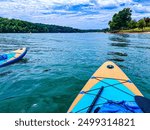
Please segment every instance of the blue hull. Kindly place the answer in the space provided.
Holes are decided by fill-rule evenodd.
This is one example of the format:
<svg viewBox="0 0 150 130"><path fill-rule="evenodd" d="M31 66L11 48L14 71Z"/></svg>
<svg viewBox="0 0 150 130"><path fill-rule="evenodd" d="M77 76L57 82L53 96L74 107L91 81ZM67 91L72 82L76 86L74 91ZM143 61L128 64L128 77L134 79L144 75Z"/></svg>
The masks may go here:
<svg viewBox="0 0 150 130"><path fill-rule="evenodd" d="M26 54L28 50L27 47L24 52L18 57L14 59L4 63L0 65L0 69L2 67L4 67L11 64L15 63L22 59Z"/></svg>

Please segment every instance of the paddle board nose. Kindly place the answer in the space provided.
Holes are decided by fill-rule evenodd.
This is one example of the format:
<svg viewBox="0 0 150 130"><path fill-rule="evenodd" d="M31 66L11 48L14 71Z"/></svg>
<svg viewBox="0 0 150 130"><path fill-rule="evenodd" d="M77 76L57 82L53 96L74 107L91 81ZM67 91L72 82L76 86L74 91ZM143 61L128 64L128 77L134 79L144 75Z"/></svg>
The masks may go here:
<svg viewBox="0 0 150 130"><path fill-rule="evenodd" d="M0 60L0 67L2 67L15 63L23 58L26 54L28 50L27 48L20 48L20 49L4 54L8 57L6 59Z"/></svg>
<svg viewBox="0 0 150 130"><path fill-rule="evenodd" d="M91 77L81 91L77 96L70 107L68 111L69 112L84 112L82 113L88 112L92 112L93 109L96 105L98 108L98 104L102 104L106 103L107 100L112 100L112 102L132 101L135 102L134 96L136 95L143 96L142 94L129 78L126 75L116 64L111 61L106 61L108 62L103 63L99 68ZM99 91L102 89L103 87L103 91Z"/></svg>

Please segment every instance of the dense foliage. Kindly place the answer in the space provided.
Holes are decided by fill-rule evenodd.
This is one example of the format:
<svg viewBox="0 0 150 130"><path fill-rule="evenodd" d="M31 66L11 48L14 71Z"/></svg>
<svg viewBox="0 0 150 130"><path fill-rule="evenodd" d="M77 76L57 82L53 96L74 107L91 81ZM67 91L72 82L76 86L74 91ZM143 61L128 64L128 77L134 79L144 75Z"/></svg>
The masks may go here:
<svg viewBox="0 0 150 130"><path fill-rule="evenodd" d="M72 28L71 27L67 27L52 25L43 24L37 23L33 23L20 20L13 19L1 18L0 16L0 33L52 33L50 32L56 33L61 32L65 33L76 32L81 32L81 30Z"/></svg>
<svg viewBox="0 0 150 130"><path fill-rule="evenodd" d="M137 27L143 29L145 26L146 28L146 23L144 19L142 19L137 22Z"/></svg>
<svg viewBox="0 0 150 130"><path fill-rule="evenodd" d="M130 8L127 8L123 9L124 10L117 12L119 13L114 14L112 18L112 21L109 21L109 25L111 30L117 30L124 29L128 27L128 24L131 20L131 12L132 12Z"/></svg>
<svg viewBox="0 0 150 130"><path fill-rule="evenodd" d="M67 27L55 25L51 25L38 23L33 23L25 21L15 19L1 18L0 16L0 33L77 33L94 32L104 32L109 30L107 29L101 29L103 30L97 29L90 29L86 30L76 29L71 27Z"/></svg>
<svg viewBox="0 0 150 130"><path fill-rule="evenodd" d="M108 23L110 27L110 31L114 31L118 30L119 32L119 30L132 29L138 28L143 30L144 27L150 27L150 19L149 17L141 19L137 21L136 20L132 20L131 16L132 14L132 10L129 8L124 8L123 10L118 12L119 13L114 14L111 21L108 22L110 23Z"/></svg>

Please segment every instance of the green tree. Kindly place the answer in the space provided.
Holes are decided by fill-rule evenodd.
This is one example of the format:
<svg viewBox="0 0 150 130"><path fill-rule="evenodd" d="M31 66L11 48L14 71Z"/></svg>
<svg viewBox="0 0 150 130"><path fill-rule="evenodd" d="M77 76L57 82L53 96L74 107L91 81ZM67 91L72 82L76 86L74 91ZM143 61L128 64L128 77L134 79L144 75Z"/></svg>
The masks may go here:
<svg viewBox="0 0 150 130"><path fill-rule="evenodd" d="M68 33L71 32L69 33L76 32L83 32L83 30L81 30L69 27L65 27L54 25L50 25L37 23L33 23L25 21L13 19L9 19L0 17L0 32L3 33L27 33L31 32L36 33L44 33L57 32L55 33L62 32Z"/></svg>
<svg viewBox="0 0 150 130"><path fill-rule="evenodd" d="M129 29L133 29L137 27L137 23L136 20L131 20L128 24Z"/></svg>
<svg viewBox="0 0 150 130"><path fill-rule="evenodd" d="M145 17L147 18L144 18L146 25L146 27L149 27L150 25L150 18L149 17Z"/></svg>
<svg viewBox="0 0 150 130"><path fill-rule="evenodd" d="M132 10L129 8L124 8L124 9L113 15L112 19L113 20L108 22L110 23L108 23L110 27L110 30L117 30L124 29L128 28L128 24L131 20Z"/></svg>
<svg viewBox="0 0 150 130"><path fill-rule="evenodd" d="M143 28L146 27L146 23L144 19L142 19L138 21L137 26L140 30L141 28L143 32Z"/></svg>

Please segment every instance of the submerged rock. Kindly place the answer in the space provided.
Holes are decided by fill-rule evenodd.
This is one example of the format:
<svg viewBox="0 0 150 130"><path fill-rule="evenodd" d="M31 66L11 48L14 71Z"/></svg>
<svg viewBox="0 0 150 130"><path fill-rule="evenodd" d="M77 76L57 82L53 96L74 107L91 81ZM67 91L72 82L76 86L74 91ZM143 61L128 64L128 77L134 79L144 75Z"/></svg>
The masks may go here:
<svg viewBox="0 0 150 130"><path fill-rule="evenodd" d="M0 77L6 76L7 75L13 72L11 71L6 71L8 72L4 72L0 73Z"/></svg>
<svg viewBox="0 0 150 130"><path fill-rule="evenodd" d="M121 58L111 58L113 59L109 59L107 60L114 61L123 62L125 60Z"/></svg>
<svg viewBox="0 0 150 130"><path fill-rule="evenodd" d="M119 67L122 68L128 68L126 66L118 64Z"/></svg>
<svg viewBox="0 0 150 130"><path fill-rule="evenodd" d="M22 59L18 62L21 63L28 63L28 59L26 58Z"/></svg>
<svg viewBox="0 0 150 130"><path fill-rule="evenodd" d="M51 70L52 69L47 69L43 70L43 72L47 72Z"/></svg>
<svg viewBox="0 0 150 130"><path fill-rule="evenodd" d="M138 48L145 49L150 49L150 47L140 46L134 46L134 48Z"/></svg>
<svg viewBox="0 0 150 130"><path fill-rule="evenodd" d="M126 42L127 43L131 41L125 37L121 36L112 36L114 37L110 37L108 38L112 41L119 42Z"/></svg>
<svg viewBox="0 0 150 130"><path fill-rule="evenodd" d="M123 56L128 56L127 53L117 52L109 52L106 54L111 55Z"/></svg>
<svg viewBox="0 0 150 130"><path fill-rule="evenodd" d="M130 45L131 44L123 43L111 43L111 46L124 47L126 47Z"/></svg>

